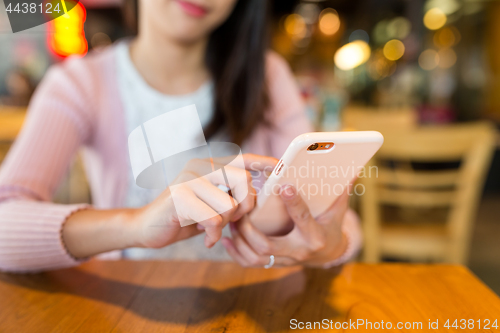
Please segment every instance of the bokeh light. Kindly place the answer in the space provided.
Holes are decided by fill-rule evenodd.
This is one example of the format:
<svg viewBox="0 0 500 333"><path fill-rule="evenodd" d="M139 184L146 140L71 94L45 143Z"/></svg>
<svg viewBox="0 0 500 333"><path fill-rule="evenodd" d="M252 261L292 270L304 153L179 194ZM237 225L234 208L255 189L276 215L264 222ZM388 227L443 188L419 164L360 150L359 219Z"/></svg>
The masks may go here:
<svg viewBox="0 0 500 333"><path fill-rule="evenodd" d="M438 56L439 62L438 64L440 68L449 68L453 66L456 62L457 60L457 56L454 50L449 48L445 48L440 50L439 49Z"/></svg>
<svg viewBox="0 0 500 333"><path fill-rule="evenodd" d="M54 33L48 35L48 43L52 51L58 56L65 57L72 55L85 55L88 50L88 46L84 30L84 23L86 19L86 8L79 2L74 5L74 8L64 15L58 17L50 22L53 28Z"/></svg>
<svg viewBox="0 0 500 333"><path fill-rule="evenodd" d="M321 13L319 19L319 28L322 33L326 35L333 35L339 30L340 26L340 20L338 14L335 10L330 8L325 8Z"/></svg>
<svg viewBox="0 0 500 333"><path fill-rule="evenodd" d="M431 30L435 30L439 29L445 25L447 20L446 14L440 9L438 8L433 8L426 12L426 13L423 20L424 24L427 28Z"/></svg>
<svg viewBox="0 0 500 333"><path fill-rule="evenodd" d="M461 37L459 32L458 31L455 27L444 27L436 32L433 39L434 43L437 47L441 47L448 48L453 46L457 44L459 41Z"/></svg>
<svg viewBox="0 0 500 333"><path fill-rule="evenodd" d="M296 14L289 14L285 20L284 24L285 30L287 33L293 37L299 37L299 38L304 36L306 32L306 24L304 19L300 15Z"/></svg>
<svg viewBox="0 0 500 333"><path fill-rule="evenodd" d="M365 30L359 29L352 32L349 37L349 42L352 42L358 40L362 40L368 43L369 43L369 37L368 33Z"/></svg>
<svg viewBox="0 0 500 333"><path fill-rule="evenodd" d="M437 52L435 50L431 49L427 49L421 53L418 59L418 62L421 68L425 70L431 70L435 69L438 65L439 61L439 56Z"/></svg>
<svg viewBox="0 0 500 333"><path fill-rule="evenodd" d="M396 62L388 60L383 54L382 49L378 49L374 54L370 61L368 68L368 73L370 77L374 80L380 80L386 77L391 76L395 72L397 67Z"/></svg>
<svg viewBox="0 0 500 333"><path fill-rule="evenodd" d="M387 28L387 35L391 38L402 39L406 38L409 34L411 30L411 24L409 20L407 18L403 17L397 17L393 19L387 24L386 30Z"/></svg>
<svg viewBox="0 0 500 333"><path fill-rule="evenodd" d="M439 8L444 14L449 15L455 13L459 8L460 10L461 4L456 0L427 0L427 1L424 7L426 10L434 8Z"/></svg>
<svg viewBox="0 0 500 333"><path fill-rule="evenodd" d="M96 32L92 37L90 43L93 49L97 49L105 47L112 44L112 41L110 37L106 34L102 32Z"/></svg>
<svg viewBox="0 0 500 333"><path fill-rule="evenodd" d="M369 46L366 42L361 40L358 40L347 44L338 49L334 56L334 60L335 64L339 69L344 70L349 70L355 68L364 63L370 58L371 50Z"/></svg>
<svg viewBox="0 0 500 333"><path fill-rule="evenodd" d="M384 45L383 52L384 55L388 60L395 61L399 59L403 56L405 51L405 47L403 43L399 40L395 39L389 41Z"/></svg>
<svg viewBox="0 0 500 333"><path fill-rule="evenodd" d="M318 5L313 3L301 3L297 6L296 13L298 14L303 18L306 24L314 24L318 19L318 17L320 10Z"/></svg>
<svg viewBox="0 0 500 333"><path fill-rule="evenodd" d="M387 31L388 21L386 20L382 20L376 24L373 30L373 36L374 40L377 44L381 44L386 42L389 38Z"/></svg>

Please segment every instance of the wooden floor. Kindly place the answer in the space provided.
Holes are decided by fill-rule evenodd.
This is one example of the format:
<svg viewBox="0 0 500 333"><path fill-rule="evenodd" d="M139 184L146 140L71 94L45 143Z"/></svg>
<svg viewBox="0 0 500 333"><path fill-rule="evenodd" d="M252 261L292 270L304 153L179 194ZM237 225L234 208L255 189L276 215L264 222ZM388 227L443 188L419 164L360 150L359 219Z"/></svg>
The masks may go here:
<svg viewBox="0 0 500 333"><path fill-rule="evenodd" d="M471 252L469 263L469 267L479 278L500 296L500 194L488 194L484 196L480 206L475 227Z"/></svg>

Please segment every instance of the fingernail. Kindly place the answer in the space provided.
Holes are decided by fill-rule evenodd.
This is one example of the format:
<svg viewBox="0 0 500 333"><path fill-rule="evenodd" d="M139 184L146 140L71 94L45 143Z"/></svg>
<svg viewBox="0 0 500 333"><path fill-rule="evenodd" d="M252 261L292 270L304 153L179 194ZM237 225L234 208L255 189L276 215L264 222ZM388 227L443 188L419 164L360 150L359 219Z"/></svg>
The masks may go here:
<svg viewBox="0 0 500 333"><path fill-rule="evenodd" d="M293 186L290 185L286 185L282 187L282 196L284 196L286 198L293 198L295 195L295 190Z"/></svg>
<svg viewBox="0 0 500 333"><path fill-rule="evenodd" d="M197 224L197 229L200 230L205 230L205 227L203 225L199 224Z"/></svg>

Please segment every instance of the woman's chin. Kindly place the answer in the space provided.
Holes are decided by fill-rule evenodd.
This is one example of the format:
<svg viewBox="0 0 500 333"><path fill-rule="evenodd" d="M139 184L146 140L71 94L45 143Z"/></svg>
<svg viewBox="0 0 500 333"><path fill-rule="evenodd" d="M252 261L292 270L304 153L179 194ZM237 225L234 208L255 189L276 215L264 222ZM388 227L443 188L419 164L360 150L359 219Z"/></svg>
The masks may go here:
<svg viewBox="0 0 500 333"><path fill-rule="evenodd" d="M194 44L199 42L208 38L209 33L200 32L201 29L197 28L199 27L194 27L193 28L194 24L185 24L180 28L178 28L174 31L172 31L168 34L171 39L179 43L186 44Z"/></svg>

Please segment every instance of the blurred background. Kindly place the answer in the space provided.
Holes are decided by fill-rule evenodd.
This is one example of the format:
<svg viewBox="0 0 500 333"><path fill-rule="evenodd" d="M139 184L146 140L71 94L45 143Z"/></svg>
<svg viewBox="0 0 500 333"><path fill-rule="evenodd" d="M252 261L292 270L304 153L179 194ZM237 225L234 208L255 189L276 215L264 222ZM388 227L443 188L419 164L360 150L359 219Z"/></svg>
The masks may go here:
<svg viewBox="0 0 500 333"><path fill-rule="evenodd" d="M359 177L362 194L353 198L352 205L361 215L365 236L365 248L358 260L368 262L391 261L420 262L444 262L465 264L496 292L500 294L500 207L500 159L498 126L500 122L500 2L471 0L313 0L305 1L278 0L270 2L270 46L290 63L307 105L307 113L318 130L378 130L384 134L387 142L369 165L376 169L376 177ZM81 0L69 18L61 17L44 25L12 34L4 5L0 3L0 164L21 127L30 97L49 66L71 55L85 56L91 50L96 52L131 33L131 17L126 0ZM57 194L56 201L64 203L91 201L82 166L77 159Z"/></svg>

